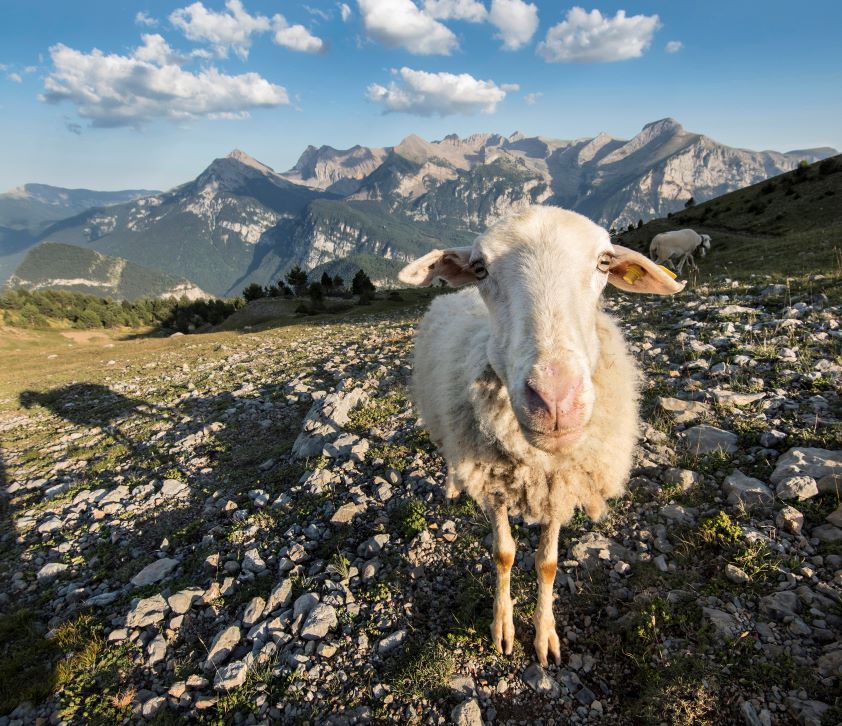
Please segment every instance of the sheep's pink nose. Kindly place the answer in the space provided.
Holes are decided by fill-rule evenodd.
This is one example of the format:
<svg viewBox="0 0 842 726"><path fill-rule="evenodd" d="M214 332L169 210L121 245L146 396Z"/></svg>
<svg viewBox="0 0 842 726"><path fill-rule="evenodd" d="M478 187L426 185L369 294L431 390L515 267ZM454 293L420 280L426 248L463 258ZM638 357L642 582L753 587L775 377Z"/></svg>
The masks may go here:
<svg viewBox="0 0 842 726"><path fill-rule="evenodd" d="M576 376L555 366L546 366L536 370L535 375L525 383L527 405L531 414L545 419L548 424L559 427L564 427L568 421L578 413L578 398L582 388L582 376Z"/></svg>

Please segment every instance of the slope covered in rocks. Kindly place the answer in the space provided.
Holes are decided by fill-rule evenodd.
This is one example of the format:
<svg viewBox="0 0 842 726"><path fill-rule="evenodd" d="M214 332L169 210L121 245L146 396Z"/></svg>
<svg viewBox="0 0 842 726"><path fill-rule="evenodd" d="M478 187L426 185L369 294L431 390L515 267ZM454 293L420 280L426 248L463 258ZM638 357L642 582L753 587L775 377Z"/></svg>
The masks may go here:
<svg viewBox="0 0 842 726"><path fill-rule="evenodd" d="M512 577L518 642L512 658L494 654L488 638L494 574L487 521L470 501L442 499L443 463L417 424L406 393L412 334L420 312L229 335L176 337L145 358L123 343L102 351L101 361L62 386L46 382L0 402L4 526L0 542L2 669L0 709L9 724L33 723L39 717L73 723L195 719L201 722L354 723L533 723L834 724L842 718L842 516L838 491L842 481L839 275L792 281L788 288L757 279L748 285L725 281L668 299L611 296L607 304L620 318L645 375L643 434L628 492L598 524L580 515L564 529L555 603L564 663L542 670L532 662L535 528L515 526L518 550Z"/></svg>

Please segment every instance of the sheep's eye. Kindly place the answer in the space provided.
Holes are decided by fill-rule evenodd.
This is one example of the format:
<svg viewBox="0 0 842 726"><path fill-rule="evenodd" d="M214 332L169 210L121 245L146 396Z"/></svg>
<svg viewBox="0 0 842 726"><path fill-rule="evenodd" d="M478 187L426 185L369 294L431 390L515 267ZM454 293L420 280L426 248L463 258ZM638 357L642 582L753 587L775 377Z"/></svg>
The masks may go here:
<svg viewBox="0 0 842 726"><path fill-rule="evenodd" d="M604 273L608 273L613 260L613 256L609 253L603 253L598 260L597 269Z"/></svg>
<svg viewBox="0 0 842 726"><path fill-rule="evenodd" d="M470 265L472 270L474 274L479 280L483 279L488 276L488 273L483 260L479 259L474 261Z"/></svg>

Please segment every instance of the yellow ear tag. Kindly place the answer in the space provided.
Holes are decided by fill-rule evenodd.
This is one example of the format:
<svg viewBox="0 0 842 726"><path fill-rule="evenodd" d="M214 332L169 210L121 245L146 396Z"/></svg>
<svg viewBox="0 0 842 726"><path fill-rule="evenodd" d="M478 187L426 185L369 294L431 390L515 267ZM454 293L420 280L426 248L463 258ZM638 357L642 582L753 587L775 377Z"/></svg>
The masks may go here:
<svg viewBox="0 0 842 726"><path fill-rule="evenodd" d="M664 266L662 265L658 265L658 268L659 267L673 279L677 277L676 273L675 273Z"/></svg>
<svg viewBox="0 0 842 726"><path fill-rule="evenodd" d="M645 273L643 269L638 265L631 263L623 276L623 280L633 286L640 278L644 277Z"/></svg>

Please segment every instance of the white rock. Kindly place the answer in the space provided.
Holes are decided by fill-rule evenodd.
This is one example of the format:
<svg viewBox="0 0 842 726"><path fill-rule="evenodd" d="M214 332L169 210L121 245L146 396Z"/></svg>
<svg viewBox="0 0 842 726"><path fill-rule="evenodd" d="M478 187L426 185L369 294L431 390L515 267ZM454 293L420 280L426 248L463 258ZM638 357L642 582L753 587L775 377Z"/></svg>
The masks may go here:
<svg viewBox="0 0 842 726"><path fill-rule="evenodd" d="M140 587L155 583L163 579L179 564L177 560L169 558L162 558L150 564L145 567L131 579L131 583L136 587Z"/></svg>
<svg viewBox="0 0 842 726"><path fill-rule="evenodd" d="M777 483L776 494L780 499L785 500L796 499L800 501L806 500L815 496L819 493L816 480L811 476L793 476L783 479Z"/></svg>
<svg viewBox="0 0 842 726"><path fill-rule="evenodd" d="M241 639L241 631L239 627L235 625L231 625L218 633L212 642L205 665L205 670L212 670L214 666L217 666L225 660L231 652L239 643Z"/></svg>
<svg viewBox="0 0 842 726"><path fill-rule="evenodd" d="M70 567L66 564L60 563L53 562L55 563L49 563L40 568L37 574L37 579L39 583L46 583L53 580L64 572Z"/></svg>
<svg viewBox="0 0 842 726"><path fill-rule="evenodd" d="M776 484L784 479L792 476L805 475L810 476L816 480L835 475L842 479L842 451L832 451L824 449L805 447L793 447L780 457L777 462L776 467L770 478L771 483Z"/></svg>
<svg viewBox="0 0 842 726"><path fill-rule="evenodd" d="M169 610L169 606L164 598L161 594L157 594L150 597L140 600L127 615L126 620L127 626L131 628L140 628L161 621Z"/></svg>
<svg viewBox="0 0 842 726"><path fill-rule="evenodd" d="M170 596L167 601L173 613L177 615L185 613L189 611L193 604L201 600L205 591L198 587L191 587L180 591Z"/></svg>
<svg viewBox="0 0 842 726"><path fill-rule="evenodd" d="M335 607L320 603L312 609L304 622L301 632L301 637L306 640L317 640L326 636L329 630L337 625L337 620Z"/></svg>
<svg viewBox="0 0 842 726"><path fill-rule="evenodd" d="M405 629L401 629L390 634L379 641L378 646L378 652L382 654L390 653L401 646L406 637L407 632Z"/></svg>
<svg viewBox="0 0 842 726"><path fill-rule="evenodd" d="M705 425L700 425L685 430L681 435L685 448L694 455L704 455L719 451L727 453L733 453L737 451L737 444L738 438L736 434L713 426Z"/></svg>
<svg viewBox="0 0 842 726"><path fill-rule="evenodd" d="M242 623L246 627L250 627L260 620L266 606L266 602L262 597L256 596L249 603L244 612Z"/></svg>
<svg viewBox="0 0 842 726"><path fill-rule="evenodd" d="M482 714L478 700L474 698L456 705L451 713L451 719L454 726L483 726Z"/></svg>
<svg viewBox="0 0 842 726"><path fill-rule="evenodd" d="M242 659L231 663L219 669L216 673L214 680L214 689L222 691L229 691L243 685L247 677L248 671L248 666Z"/></svg>
<svg viewBox="0 0 842 726"><path fill-rule="evenodd" d="M728 503L733 505L741 502L746 505L768 505L772 503L774 498L771 490L760 480L746 476L740 470L736 470L725 478L722 488L727 497Z"/></svg>

